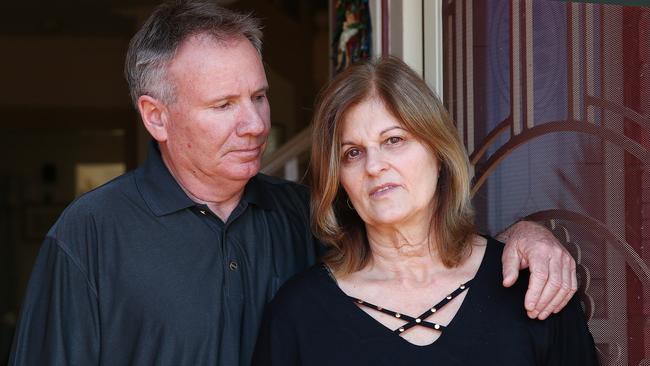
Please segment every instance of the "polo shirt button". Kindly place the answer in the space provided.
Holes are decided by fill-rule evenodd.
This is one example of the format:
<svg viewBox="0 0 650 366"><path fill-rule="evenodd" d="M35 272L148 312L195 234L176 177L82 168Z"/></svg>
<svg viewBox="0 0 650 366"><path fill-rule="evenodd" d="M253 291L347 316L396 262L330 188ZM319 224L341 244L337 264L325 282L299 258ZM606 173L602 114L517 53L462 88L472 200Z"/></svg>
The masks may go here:
<svg viewBox="0 0 650 366"><path fill-rule="evenodd" d="M229 264L229 269L232 271L236 271L238 268L238 263L235 261L231 261Z"/></svg>

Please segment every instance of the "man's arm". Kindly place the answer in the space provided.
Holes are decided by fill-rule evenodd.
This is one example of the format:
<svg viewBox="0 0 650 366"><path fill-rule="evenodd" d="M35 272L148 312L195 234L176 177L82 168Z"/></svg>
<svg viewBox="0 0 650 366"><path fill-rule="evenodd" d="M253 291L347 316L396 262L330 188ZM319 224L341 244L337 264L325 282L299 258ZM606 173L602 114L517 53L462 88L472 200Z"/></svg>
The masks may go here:
<svg viewBox="0 0 650 366"><path fill-rule="evenodd" d="M565 306L577 290L576 263L570 254L545 227L530 221L518 221L496 237L499 240L506 243L502 256L503 268L503 285L507 287L511 286L516 282L520 269L529 268L530 272L529 286L525 298L525 307L530 318L546 319L551 313L557 313Z"/></svg>
<svg viewBox="0 0 650 366"><path fill-rule="evenodd" d="M21 310L20 319L18 323L9 360L9 365L99 365L99 338L100 330L97 300L97 292L89 283L87 276L76 261L51 238L47 238L42 246L33 269Z"/></svg>

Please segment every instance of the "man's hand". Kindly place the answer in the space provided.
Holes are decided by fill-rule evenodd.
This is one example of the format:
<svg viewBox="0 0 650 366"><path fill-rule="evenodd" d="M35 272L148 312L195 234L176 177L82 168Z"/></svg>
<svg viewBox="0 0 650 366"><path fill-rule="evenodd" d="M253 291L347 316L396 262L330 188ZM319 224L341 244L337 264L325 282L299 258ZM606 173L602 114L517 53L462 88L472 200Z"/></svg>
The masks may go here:
<svg viewBox="0 0 650 366"><path fill-rule="evenodd" d="M520 221L510 227L496 238L506 243L502 256L503 268L503 285L508 288L515 283L518 277L519 270L529 267L530 277L528 288L525 297L525 307L530 318L546 319L551 313L557 313L565 306L577 290L576 265L575 261L570 254L545 227L530 221Z"/></svg>

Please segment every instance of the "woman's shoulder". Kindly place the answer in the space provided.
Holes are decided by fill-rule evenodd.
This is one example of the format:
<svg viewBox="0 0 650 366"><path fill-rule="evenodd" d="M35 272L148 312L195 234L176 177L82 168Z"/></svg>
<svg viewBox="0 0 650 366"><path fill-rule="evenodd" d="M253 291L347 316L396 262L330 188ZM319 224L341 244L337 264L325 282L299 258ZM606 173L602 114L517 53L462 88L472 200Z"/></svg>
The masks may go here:
<svg viewBox="0 0 650 366"><path fill-rule="evenodd" d="M476 234L474 237L474 241L475 245L486 245L490 252L490 260L494 260L494 256L500 257L503 251L505 244L502 242L488 235L482 234ZM488 251L486 249L486 256L488 255Z"/></svg>
<svg viewBox="0 0 650 366"><path fill-rule="evenodd" d="M488 235L478 234L475 240L475 245L485 245L486 247L485 254L483 260L482 266L487 268L490 272L502 274L502 255L506 244ZM524 270L520 271L520 275L528 276L528 272L525 268Z"/></svg>
<svg viewBox="0 0 650 366"><path fill-rule="evenodd" d="M304 271L295 275L282 285L271 302L271 306L275 308L279 307L284 308L298 308L302 307L309 302L321 301L328 296L324 294L332 291L329 277L326 269L323 264L318 263Z"/></svg>
<svg viewBox="0 0 650 366"><path fill-rule="evenodd" d="M501 242L487 235L477 234L472 239L472 248L485 247L484 251L477 251L483 253L480 265L477 272L477 276L485 277L486 276L494 280L502 271L502 262L501 258L503 253L504 243Z"/></svg>
<svg viewBox="0 0 650 366"><path fill-rule="evenodd" d="M485 235L479 235L480 240L478 239L475 240L475 245L484 245L486 246L482 261L476 276L476 281L486 290L490 291L493 295L502 294L510 298L521 298L522 303L528 283L529 273L527 269L521 270L517 282L512 286L507 288L502 285L503 280L502 261L502 257L505 244L492 237Z"/></svg>

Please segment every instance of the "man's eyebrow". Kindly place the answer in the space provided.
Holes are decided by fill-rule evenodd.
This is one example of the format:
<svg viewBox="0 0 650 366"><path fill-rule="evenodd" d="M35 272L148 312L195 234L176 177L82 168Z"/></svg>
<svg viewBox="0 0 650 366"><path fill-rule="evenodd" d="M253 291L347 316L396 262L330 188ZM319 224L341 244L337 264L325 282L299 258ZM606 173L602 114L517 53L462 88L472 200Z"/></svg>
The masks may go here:
<svg viewBox="0 0 650 366"><path fill-rule="evenodd" d="M270 86L266 85L262 87L253 92L253 94L258 94L263 93L265 94L269 92L269 87Z"/></svg>

